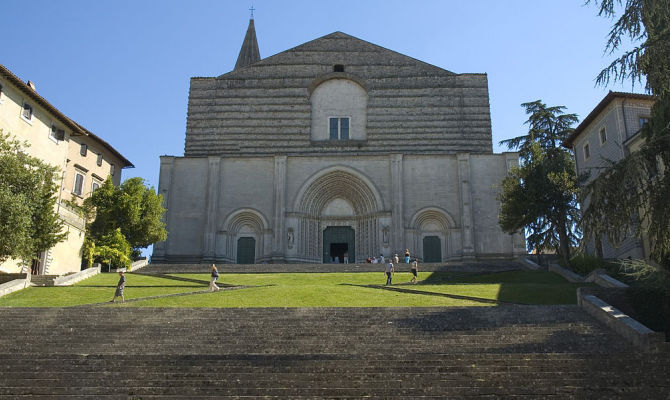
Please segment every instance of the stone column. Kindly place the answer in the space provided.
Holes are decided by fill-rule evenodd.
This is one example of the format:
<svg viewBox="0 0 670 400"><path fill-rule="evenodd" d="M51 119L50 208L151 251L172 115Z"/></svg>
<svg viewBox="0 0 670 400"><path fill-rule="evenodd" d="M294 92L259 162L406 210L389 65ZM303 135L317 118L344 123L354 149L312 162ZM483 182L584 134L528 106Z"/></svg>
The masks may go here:
<svg viewBox="0 0 670 400"><path fill-rule="evenodd" d="M458 154L457 158L458 162L458 170L461 210L462 234L462 239L463 259L472 259L475 257L474 238L474 222L472 208L472 198L470 180L470 156L467 152L466 154Z"/></svg>
<svg viewBox="0 0 670 400"><path fill-rule="evenodd" d="M171 227L169 219L171 212L169 204L170 203L171 183L174 167L174 163L175 157L171 156L160 156L160 168L159 177L158 194L163 195L163 201L162 205L167 211L162 215L162 220L166 225L169 234ZM167 252L169 235L166 241L156 242L153 247L152 261L164 261Z"/></svg>
<svg viewBox="0 0 670 400"><path fill-rule="evenodd" d="M221 175L221 158L217 156L208 157L208 174L206 200L206 214L205 229L203 233L204 252L203 256L203 260L211 261L215 260L216 238L217 227L218 221L217 214Z"/></svg>
<svg viewBox="0 0 670 400"><path fill-rule="evenodd" d="M404 242L404 213L403 201L404 197L403 186L403 154L394 154L391 158L391 190L392 220L390 247L390 252L399 251L403 246L407 246Z"/></svg>
<svg viewBox="0 0 670 400"><path fill-rule="evenodd" d="M275 156L274 161L274 204L272 254L273 260L283 261L285 257L286 241L286 237L287 233L285 227L286 197L286 172L287 156Z"/></svg>

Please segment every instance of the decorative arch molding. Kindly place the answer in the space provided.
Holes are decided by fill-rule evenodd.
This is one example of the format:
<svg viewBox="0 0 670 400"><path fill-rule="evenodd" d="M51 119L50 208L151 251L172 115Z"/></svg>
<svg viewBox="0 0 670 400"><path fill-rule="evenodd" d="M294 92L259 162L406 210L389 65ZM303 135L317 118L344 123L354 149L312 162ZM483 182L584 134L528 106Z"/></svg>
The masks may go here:
<svg viewBox="0 0 670 400"><path fill-rule="evenodd" d="M267 218L259 211L252 208L240 208L230 213L224 222L221 228L222 232L237 233L245 224L253 227L255 232L262 234L269 226Z"/></svg>
<svg viewBox="0 0 670 400"><path fill-rule="evenodd" d="M412 218L410 225L413 229L420 230L426 223L435 222L441 226L441 230L446 232L450 229L456 228L455 222L452 216L447 211L437 207L426 207L416 212Z"/></svg>
<svg viewBox="0 0 670 400"><path fill-rule="evenodd" d="M293 202L297 225L296 239L297 243L297 255L304 262L322 262L324 254L324 232L330 226L349 226L353 228L355 233L354 245L357 259L351 261L360 261L367 255L378 253L379 249L380 216L384 213L384 206L380 192L371 181L361 172L349 167L341 165L334 165L320 170L307 179L298 192ZM335 199L343 199L353 212L346 215L324 215L325 209Z"/></svg>
<svg viewBox="0 0 670 400"><path fill-rule="evenodd" d="M431 239L435 241L439 238L439 253L437 256L442 261L454 257L454 247L452 231L456 231L457 226L453 218L447 211L437 207L426 207L416 212L412 218L410 224L410 231L414 238L413 242L416 256L423 260L427 260L428 254L425 254L426 248L426 240ZM434 256L437 253L432 252Z"/></svg>
<svg viewBox="0 0 670 400"><path fill-rule="evenodd" d="M334 79L340 79L349 80L357 84L365 91L366 95L368 91L367 86L363 80L357 76L349 73L343 72L332 72L327 74L319 76L311 82L308 88L308 99L310 99L313 93L318 86L327 81Z"/></svg>
<svg viewBox="0 0 670 400"><path fill-rule="evenodd" d="M294 202L294 211L314 217L319 217L323 209L335 198L342 198L348 201L353 208L356 216L363 216L373 214L384 210L382 198L379 191L372 182L363 173L352 168L341 165L337 165L322 169L311 176L301 187Z"/></svg>
<svg viewBox="0 0 670 400"><path fill-rule="evenodd" d="M241 237L252 237L255 241L255 258L256 262L262 261L265 257L264 251L265 247L265 237L269 228L268 220L261 212L252 208L240 208L230 213L223 223L220 230L217 235L216 244L216 256L228 262L235 263L237 259L238 241ZM250 227L250 231L243 228L246 226Z"/></svg>

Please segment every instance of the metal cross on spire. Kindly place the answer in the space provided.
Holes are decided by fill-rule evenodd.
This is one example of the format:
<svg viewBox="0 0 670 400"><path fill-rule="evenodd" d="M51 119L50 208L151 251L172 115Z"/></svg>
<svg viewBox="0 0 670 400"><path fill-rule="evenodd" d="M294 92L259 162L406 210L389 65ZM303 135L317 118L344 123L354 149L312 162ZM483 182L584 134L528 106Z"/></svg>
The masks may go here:
<svg viewBox="0 0 670 400"><path fill-rule="evenodd" d="M253 13L255 9L253 6L253 4L250 9L249 9L251 13L251 19L255 18L254 17Z"/></svg>

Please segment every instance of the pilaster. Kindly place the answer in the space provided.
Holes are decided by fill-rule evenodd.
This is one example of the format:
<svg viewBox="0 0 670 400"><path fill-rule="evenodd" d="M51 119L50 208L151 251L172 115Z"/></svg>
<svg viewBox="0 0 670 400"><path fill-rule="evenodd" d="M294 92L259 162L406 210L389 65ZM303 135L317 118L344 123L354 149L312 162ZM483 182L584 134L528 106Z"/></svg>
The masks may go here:
<svg viewBox="0 0 670 400"><path fill-rule="evenodd" d="M272 259L282 260L285 258L286 242L287 233L285 220L286 202L286 172L287 156L275 156L274 161L274 207L273 226Z"/></svg>
<svg viewBox="0 0 670 400"><path fill-rule="evenodd" d="M474 238L474 219L472 209L472 197L470 179L470 153L458 154L457 158L458 162L458 170L461 208L462 232L462 237L463 259L471 259L475 258Z"/></svg>
<svg viewBox="0 0 670 400"><path fill-rule="evenodd" d="M160 166L158 192L163 198L162 206L167 210L169 210L172 187L171 183L174 169L175 156L160 156ZM160 260L165 257L167 249L167 241L169 240L169 236L165 241L156 242L153 246L153 250L152 259ZM162 222L166 224L168 234L171 228L169 218L170 213L166 211L162 217Z"/></svg>
<svg viewBox="0 0 670 400"><path fill-rule="evenodd" d="M221 156L208 157L208 171L206 201L206 219L203 241L204 247L203 260L215 260L217 222L218 196L220 187L221 175Z"/></svg>
<svg viewBox="0 0 670 400"><path fill-rule="evenodd" d="M403 154L395 154L391 156L391 198L392 208L391 247L388 251L398 251L406 245L404 242L404 212L403 201L404 197L403 186Z"/></svg>

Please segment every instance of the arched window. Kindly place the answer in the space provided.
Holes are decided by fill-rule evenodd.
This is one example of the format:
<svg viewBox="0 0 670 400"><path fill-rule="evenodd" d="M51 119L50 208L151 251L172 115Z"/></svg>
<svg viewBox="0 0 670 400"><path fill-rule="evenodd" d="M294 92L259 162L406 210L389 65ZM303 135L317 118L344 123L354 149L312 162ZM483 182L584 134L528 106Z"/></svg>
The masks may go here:
<svg viewBox="0 0 670 400"><path fill-rule="evenodd" d="M333 141L366 140L366 135L365 129L367 120L367 94L364 88L352 80L336 78L324 81L315 88L310 97L311 107L311 141Z"/></svg>

